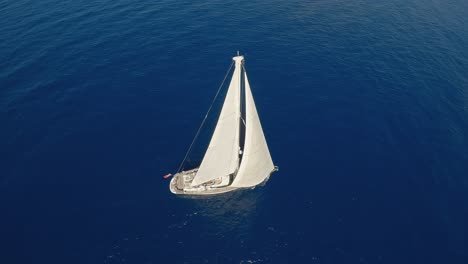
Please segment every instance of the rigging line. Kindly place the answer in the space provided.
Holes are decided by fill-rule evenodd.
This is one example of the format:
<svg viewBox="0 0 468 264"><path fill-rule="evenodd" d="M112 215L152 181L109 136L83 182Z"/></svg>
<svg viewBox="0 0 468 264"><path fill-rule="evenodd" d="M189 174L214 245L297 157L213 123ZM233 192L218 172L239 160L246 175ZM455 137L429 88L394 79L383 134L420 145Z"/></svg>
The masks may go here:
<svg viewBox="0 0 468 264"><path fill-rule="evenodd" d="M177 171L177 173L180 172L195 142L198 137L201 130L213 106L228 75L234 63L234 61L233 61L230 66L223 80L216 93L208 110L194 138L191 143L189 148L186 154Z"/></svg>

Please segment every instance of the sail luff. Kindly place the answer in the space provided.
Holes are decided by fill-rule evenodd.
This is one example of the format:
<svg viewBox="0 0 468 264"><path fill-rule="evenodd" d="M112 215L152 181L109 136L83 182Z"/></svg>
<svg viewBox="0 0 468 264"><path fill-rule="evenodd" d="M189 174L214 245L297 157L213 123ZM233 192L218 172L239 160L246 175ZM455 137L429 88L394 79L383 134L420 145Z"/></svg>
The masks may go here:
<svg viewBox="0 0 468 264"><path fill-rule="evenodd" d="M259 184L267 178L275 168L270 154L259 118L246 73L244 70L245 93L246 105L246 123L245 142L242 160L236 176L231 186L234 187L251 187Z"/></svg>
<svg viewBox="0 0 468 264"><path fill-rule="evenodd" d="M239 138L240 126L239 122L240 114L240 87L242 60L243 56L234 57L235 63L235 68L233 74L216 127L204 157L196 175L190 186L196 186L211 180L234 173L238 169L239 161L238 148L239 150Z"/></svg>

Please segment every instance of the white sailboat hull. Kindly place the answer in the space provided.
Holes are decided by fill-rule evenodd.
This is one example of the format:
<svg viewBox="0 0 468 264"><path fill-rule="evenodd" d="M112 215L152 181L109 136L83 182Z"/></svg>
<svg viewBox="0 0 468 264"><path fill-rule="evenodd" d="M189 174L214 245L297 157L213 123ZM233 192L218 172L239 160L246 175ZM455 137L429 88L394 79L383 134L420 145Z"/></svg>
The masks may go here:
<svg viewBox="0 0 468 264"><path fill-rule="evenodd" d="M254 189L257 185L253 186L249 187L234 187L230 185L223 186L219 186L221 183L215 181L213 182L204 184L200 186L194 187L191 186L192 181L198 170L198 168L187 171L183 171L174 175L170 183L170 190L173 194L190 196L193 195L212 195L224 193L242 189ZM271 174L279 169L275 166L274 170L270 174L264 181L258 184L259 185L264 185L265 182L267 182Z"/></svg>
<svg viewBox="0 0 468 264"><path fill-rule="evenodd" d="M185 171L175 174L171 180L170 185L170 191L175 194L181 195L211 195L224 193L236 190L241 188L233 187L228 186L230 185L223 186L219 186L220 182L215 181L208 183L195 187L191 186L192 181L198 170L198 167L196 169Z"/></svg>

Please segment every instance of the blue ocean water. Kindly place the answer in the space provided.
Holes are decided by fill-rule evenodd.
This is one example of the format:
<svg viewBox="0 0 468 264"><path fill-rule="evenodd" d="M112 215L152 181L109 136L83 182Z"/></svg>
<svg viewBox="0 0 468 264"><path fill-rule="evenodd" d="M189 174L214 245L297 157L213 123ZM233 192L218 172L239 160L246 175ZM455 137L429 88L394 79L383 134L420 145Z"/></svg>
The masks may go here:
<svg viewBox="0 0 468 264"><path fill-rule="evenodd" d="M223 1L41 0L2 0L0 4L0 263L396 263L468 263L468 2L464 0L293 0ZM176 170L237 50L245 55L247 69L261 120L274 162L281 167L265 186L207 199L182 199L169 193L168 184L161 176ZM204 153L200 146L194 156Z"/></svg>

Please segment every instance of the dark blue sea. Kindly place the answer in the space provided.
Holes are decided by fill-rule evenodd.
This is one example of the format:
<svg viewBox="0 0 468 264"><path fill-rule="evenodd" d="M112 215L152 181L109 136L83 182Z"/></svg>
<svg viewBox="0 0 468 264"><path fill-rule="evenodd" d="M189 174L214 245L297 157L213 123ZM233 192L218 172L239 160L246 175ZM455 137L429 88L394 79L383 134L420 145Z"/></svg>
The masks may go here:
<svg viewBox="0 0 468 264"><path fill-rule="evenodd" d="M183 1L81 0L0 0L0 264L46 263L50 264L117 263L155 264L162 263L379 263L394 264L435 263L468 264L468 0L261 0L255 1L235 0ZM237 50L245 56L251 86L274 163L280 168L263 187L202 199L179 198L171 194L163 175L177 170ZM195 165L205 151L203 140L194 147L187 166ZM208 123L204 139L216 121L216 112Z"/></svg>

